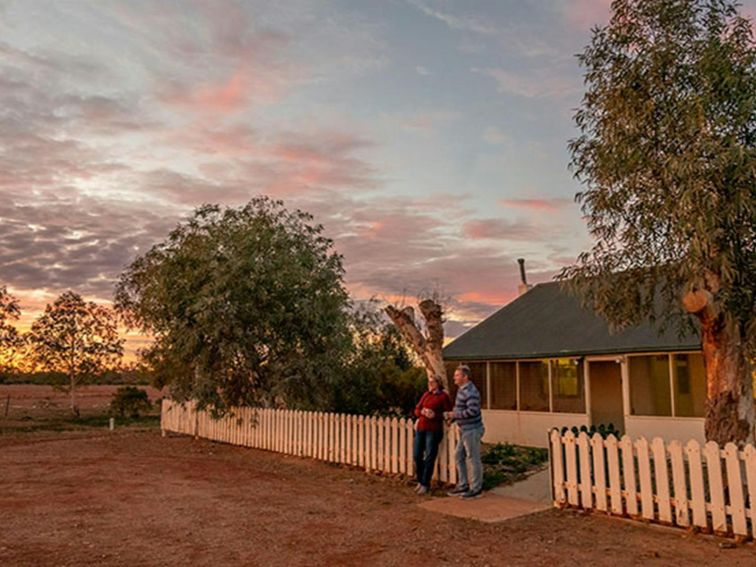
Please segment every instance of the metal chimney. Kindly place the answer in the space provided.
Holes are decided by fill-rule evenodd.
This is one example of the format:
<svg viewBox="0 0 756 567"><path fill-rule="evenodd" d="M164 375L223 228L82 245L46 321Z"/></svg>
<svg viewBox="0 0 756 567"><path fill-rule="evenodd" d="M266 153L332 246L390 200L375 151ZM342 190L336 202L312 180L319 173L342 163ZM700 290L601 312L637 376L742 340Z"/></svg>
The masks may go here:
<svg viewBox="0 0 756 567"><path fill-rule="evenodd" d="M527 280L525 266L525 258L520 258L516 261L518 261L520 272L521 282L518 286L518 296L520 296L527 292L532 286L527 283Z"/></svg>

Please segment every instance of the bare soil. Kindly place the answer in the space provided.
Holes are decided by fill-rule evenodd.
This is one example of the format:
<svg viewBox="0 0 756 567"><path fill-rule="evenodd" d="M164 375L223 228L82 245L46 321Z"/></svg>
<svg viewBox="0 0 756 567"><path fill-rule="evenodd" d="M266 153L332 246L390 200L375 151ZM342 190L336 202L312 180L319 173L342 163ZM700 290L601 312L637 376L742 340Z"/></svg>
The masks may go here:
<svg viewBox="0 0 756 567"><path fill-rule="evenodd" d="M609 518L552 510L493 525L443 516L421 509L410 487L399 481L303 459L182 437L161 438L158 431L124 431L112 433L0 436L0 565L403 565L702 565L707 564L754 565L756 554L753 544L740 544L734 549L720 548L721 539L635 524Z"/></svg>

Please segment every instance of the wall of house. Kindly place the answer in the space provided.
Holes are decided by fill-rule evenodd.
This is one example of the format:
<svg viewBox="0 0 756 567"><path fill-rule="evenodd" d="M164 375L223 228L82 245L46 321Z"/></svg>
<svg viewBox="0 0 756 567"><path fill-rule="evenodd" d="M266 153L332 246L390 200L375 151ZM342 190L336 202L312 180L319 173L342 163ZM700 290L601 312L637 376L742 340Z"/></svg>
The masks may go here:
<svg viewBox="0 0 756 567"><path fill-rule="evenodd" d="M494 410L483 410L482 414L485 430L483 441L487 443L509 443L537 447L548 447L548 432L555 427L589 426L589 419L587 415L581 414Z"/></svg>
<svg viewBox="0 0 756 567"><path fill-rule="evenodd" d="M636 439L642 436L649 440L659 437L666 441L679 440L684 446L690 439L694 439L701 443L705 443L704 426L704 418L668 417L642 416L636 416L626 415L625 420L625 426L626 432L631 438Z"/></svg>
<svg viewBox="0 0 756 567"><path fill-rule="evenodd" d="M551 428L578 427L610 422L632 438L645 437L649 440L659 436L667 441L678 440L685 443L692 438L704 442L704 426L702 396L706 395L701 353L639 353L635 354L565 359L531 360L513 361L478 361L470 363L475 383L481 391L485 432L484 441L490 443L510 443L542 447L547 447L547 433ZM606 363L618 364L619 374L615 370L611 377L621 378L621 388L606 388L601 379L609 368ZM613 413L610 419L604 410L610 401ZM449 362L448 369L450 377L457 363ZM534 411L534 405L543 411Z"/></svg>

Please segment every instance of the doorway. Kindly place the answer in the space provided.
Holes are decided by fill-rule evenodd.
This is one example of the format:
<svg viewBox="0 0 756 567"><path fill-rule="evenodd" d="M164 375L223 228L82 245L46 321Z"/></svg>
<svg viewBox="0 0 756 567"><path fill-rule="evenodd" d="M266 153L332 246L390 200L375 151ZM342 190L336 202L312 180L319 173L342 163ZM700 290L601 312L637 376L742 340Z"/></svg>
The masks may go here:
<svg viewBox="0 0 756 567"><path fill-rule="evenodd" d="M590 406L591 424L596 426L613 424L616 429L621 433L625 432L621 364L612 360L588 360L588 367L590 386Z"/></svg>

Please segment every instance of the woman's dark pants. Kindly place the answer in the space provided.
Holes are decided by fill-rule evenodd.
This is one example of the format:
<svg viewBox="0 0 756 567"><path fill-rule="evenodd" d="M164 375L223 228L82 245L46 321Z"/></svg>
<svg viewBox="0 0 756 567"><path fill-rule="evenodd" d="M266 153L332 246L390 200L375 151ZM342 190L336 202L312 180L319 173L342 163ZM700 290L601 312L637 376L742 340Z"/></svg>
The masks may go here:
<svg viewBox="0 0 756 567"><path fill-rule="evenodd" d="M433 473L439 445L443 437L443 430L435 431L425 431L415 430L414 447L414 460L415 464L417 481L422 485L429 489Z"/></svg>

